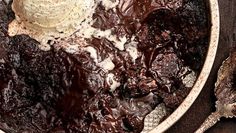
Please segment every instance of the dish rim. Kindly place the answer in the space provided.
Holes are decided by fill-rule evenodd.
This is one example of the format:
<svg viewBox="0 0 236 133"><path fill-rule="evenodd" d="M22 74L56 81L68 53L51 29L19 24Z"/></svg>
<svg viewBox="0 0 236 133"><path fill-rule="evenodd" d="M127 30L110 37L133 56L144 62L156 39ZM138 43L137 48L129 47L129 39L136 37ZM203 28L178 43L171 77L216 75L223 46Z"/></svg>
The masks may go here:
<svg viewBox="0 0 236 133"><path fill-rule="evenodd" d="M211 27L210 38L208 50L206 58L200 74L198 78L193 87L188 95L178 108L169 116L162 122L156 127L152 129L149 133L162 133L164 132L177 122L187 111L191 106L197 98L202 90L209 76L214 63L217 51L219 39L220 27L220 19L218 1L216 0L209 0L210 15Z"/></svg>

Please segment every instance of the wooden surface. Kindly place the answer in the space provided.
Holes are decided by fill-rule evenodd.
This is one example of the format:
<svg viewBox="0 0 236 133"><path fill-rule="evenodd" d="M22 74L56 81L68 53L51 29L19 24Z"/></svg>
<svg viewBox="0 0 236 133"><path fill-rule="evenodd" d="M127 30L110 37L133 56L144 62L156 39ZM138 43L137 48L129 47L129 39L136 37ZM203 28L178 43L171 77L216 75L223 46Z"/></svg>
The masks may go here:
<svg viewBox="0 0 236 133"><path fill-rule="evenodd" d="M229 51L229 47L235 46L236 48L236 0L218 0L219 2L220 14L221 20L221 24L220 39L219 46L215 63L214 64L213 71L212 71L208 80L203 90L198 98L188 112L172 127L166 132L169 133L193 133L201 124L210 113L215 110L214 103L215 103L214 90L214 84L216 80L217 74L217 72L223 60L228 57ZM224 119L224 118L213 127L206 132L208 133L236 133L236 118L232 119Z"/></svg>

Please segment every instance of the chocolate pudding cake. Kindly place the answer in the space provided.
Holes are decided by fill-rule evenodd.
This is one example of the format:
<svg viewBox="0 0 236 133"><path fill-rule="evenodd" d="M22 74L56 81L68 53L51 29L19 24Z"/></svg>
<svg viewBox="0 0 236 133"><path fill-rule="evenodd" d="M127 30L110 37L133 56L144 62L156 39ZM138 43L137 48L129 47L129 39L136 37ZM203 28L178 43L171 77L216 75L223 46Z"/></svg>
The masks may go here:
<svg viewBox="0 0 236 133"><path fill-rule="evenodd" d="M138 133L143 131L145 117L160 105L164 108L165 112L160 121L163 120L177 108L189 93L203 65L208 46L210 25L209 20L209 12L206 0L95 0L88 10L92 10L83 21L78 21L77 30L69 36L63 37L54 36L43 44L38 36L31 34L17 34L13 36L9 35L9 24L14 21L16 12L12 10L12 2L0 0L0 122L0 128L7 133L82 133L124 133L129 132ZM42 44L48 48L42 49ZM61 35L66 32L60 31Z"/></svg>

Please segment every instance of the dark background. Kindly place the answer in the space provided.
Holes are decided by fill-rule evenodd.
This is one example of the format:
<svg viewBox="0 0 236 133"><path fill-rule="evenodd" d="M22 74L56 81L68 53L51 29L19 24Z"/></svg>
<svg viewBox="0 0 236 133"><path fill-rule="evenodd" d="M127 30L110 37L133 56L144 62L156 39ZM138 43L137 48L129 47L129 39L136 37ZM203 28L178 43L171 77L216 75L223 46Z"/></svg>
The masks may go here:
<svg viewBox="0 0 236 133"><path fill-rule="evenodd" d="M214 83L216 82L217 72L223 60L227 58L229 54L229 48L232 46L236 46L236 0L218 0L219 2L220 13L221 21L221 27L219 45L215 63L214 62L213 70L211 73L209 78L203 90L198 98L188 112L173 126L166 132L169 133L193 133L201 124L212 111L215 111L214 102L215 104L214 87ZM224 118L213 127L206 132L208 133L236 133L236 118L230 119L226 119Z"/></svg>

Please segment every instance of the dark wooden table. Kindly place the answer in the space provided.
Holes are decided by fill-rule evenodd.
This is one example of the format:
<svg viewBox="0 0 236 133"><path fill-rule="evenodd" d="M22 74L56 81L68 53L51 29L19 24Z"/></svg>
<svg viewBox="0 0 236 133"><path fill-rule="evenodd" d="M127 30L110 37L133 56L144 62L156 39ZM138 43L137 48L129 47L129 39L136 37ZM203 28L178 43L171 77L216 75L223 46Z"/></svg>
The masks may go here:
<svg viewBox="0 0 236 133"><path fill-rule="evenodd" d="M217 72L223 60L227 58L229 51L230 46L236 46L236 0L218 0L219 2L220 14L221 20L221 24L220 39L219 46L215 63L214 62L213 70L211 73L209 78L203 90L198 98L188 112L172 127L166 132L168 133L193 133L201 124L210 113L215 110L214 103L215 103L214 90L214 84L216 80L217 74ZM208 133L236 133L236 118L230 119L224 119L224 118L213 127L206 132Z"/></svg>

